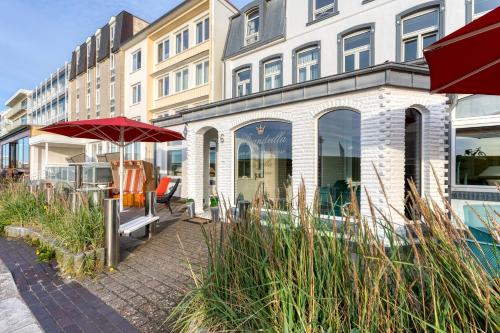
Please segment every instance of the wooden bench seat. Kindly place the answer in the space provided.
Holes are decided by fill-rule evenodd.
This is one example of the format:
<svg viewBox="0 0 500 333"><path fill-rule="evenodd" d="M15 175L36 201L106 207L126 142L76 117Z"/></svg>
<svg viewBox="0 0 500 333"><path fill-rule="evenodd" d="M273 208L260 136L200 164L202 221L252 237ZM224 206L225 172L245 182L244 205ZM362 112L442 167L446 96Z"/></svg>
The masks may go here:
<svg viewBox="0 0 500 333"><path fill-rule="evenodd" d="M141 228L157 222L159 221L159 216L143 216L120 225L119 230L119 235L122 236L129 236L132 232L136 231Z"/></svg>

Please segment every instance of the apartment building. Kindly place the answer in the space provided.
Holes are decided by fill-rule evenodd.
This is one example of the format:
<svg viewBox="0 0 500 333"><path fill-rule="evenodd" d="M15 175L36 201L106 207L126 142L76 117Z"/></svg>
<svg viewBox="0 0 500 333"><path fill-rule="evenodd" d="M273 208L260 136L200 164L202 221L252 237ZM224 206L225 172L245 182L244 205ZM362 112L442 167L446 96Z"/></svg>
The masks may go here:
<svg viewBox="0 0 500 333"><path fill-rule="evenodd" d="M3 176L7 175L14 176L29 175L29 163L30 159L29 138L32 134L32 129L28 122L28 107L31 94L31 90L20 89L9 98L5 103L6 109L0 115L0 145L1 163L0 171Z"/></svg>
<svg viewBox="0 0 500 333"><path fill-rule="evenodd" d="M375 204L383 207L385 198L379 184L379 176L384 183L390 203L402 212L408 209L405 195L411 181L415 182L421 194L439 200L438 188L448 185L449 121L450 100L446 96L428 94L429 74L423 59L423 48L460 27L477 15L481 15L478 1L445 0L425 1L415 0L363 1L321 0L257 0L251 2L232 17L224 51L224 100L201 107L194 107L169 117L154 120L155 124L186 132L186 158L182 158L183 182L200 213L206 207L214 186L219 194L234 204L241 200L251 200L256 192L263 192L271 205L278 208L286 204L287 196L304 181L308 189L307 201L313 203L315 189L319 188L321 209L327 215L339 215L345 204L354 201L347 186L356 185L356 198L363 213L370 214L366 190ZM436 172L439 181L433 180L432 167Z"/></svg>
<svg viewBox="0 0 500 333"><path fill-rule="evenodd" d="M69 77L69 120L75 120L103 118L125 115L124 90L124 54L121 48L124 43L147 26L147 22L123 10L118 15L114 16L92 36L89 37L73 51ZM87 145L86 153L93 160L97 154L111 151L116 149L113 145L100 142Z"/></svg>
<svg viewBox="0 0 500 333"><path fill-rule="evenodd" d="M229 18L239 11L227 0L205 0L199 1L187 0L160 17L122 46L125 56L125 70L124 99L125 113L127 117L147 122L154 118L176 114L182 110L220 100L223 94L223 86L222 55L229 25ZM138 144L129 149L139 150L141 159L153 161L154 151L161 174L179 178L183 171L180 167L185 151L182 141L158 145L146 144Z"/></svg>

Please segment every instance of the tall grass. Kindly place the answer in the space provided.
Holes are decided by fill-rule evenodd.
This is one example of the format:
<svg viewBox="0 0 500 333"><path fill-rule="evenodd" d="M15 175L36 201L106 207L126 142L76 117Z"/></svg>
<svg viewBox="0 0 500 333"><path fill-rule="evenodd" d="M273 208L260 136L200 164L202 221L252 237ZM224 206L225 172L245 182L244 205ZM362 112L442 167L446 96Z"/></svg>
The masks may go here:
<svg viewBox="0 0 500 333"><path fill-rule="evenodd" d="M57 194L50 204L46 203L45 195L40 191L33 193L23 184L18 182L6 182L0 188L0 229L7 225L29 226L54 239L62 246L74 253L104 247L104 231L102 207L89 205L88 201L82 199L82 206L74 213L70 208L70 204L62 194Z"/></svg>
<svg viewBox="0 0 500 333"><path fill-rule="evenodd" d="M174 329L183 332L191 332L199 328L206 328L211 332L494 332L500 331L500 313L499 280L491 277L473 257L464 238L472 237L460 222L452 223L446 211L437 203L424 200L416 195L412 196L416 212L409 237L404 237L395 230L391 219L372 205L372 218L363 218L354 204L343 213L341 224L334 223L327 227L320 219L317 203L308 208L305 203L305 188L300 188L296 207L285 212L272 212L265 223L261 219L262 200L256 200L246 221L235 223L231 215L223 226L223 242L214 227L204 230L209 253L208 265L201 275L195 275L196 287L176 308L169 319L174 321ZM488 223L498 231L498 221L494 218Z"/></svg>

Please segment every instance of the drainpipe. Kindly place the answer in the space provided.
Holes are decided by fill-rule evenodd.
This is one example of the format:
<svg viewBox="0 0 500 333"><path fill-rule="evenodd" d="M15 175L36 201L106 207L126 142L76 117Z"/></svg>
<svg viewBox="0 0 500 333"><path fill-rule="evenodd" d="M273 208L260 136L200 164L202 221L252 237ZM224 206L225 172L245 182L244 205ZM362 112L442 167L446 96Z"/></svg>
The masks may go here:
<svg viewBox="0 0 500 333"><path fill-rule="evenodd" d="M45 142L45 157L44 168L44 172L43 172L45 179L46 177L46 173L48 162L48 142L49 141Z"/></svg>
<svg viewBox="0 0 500 333"><path fill-rule="evenodd" d="M454 94L447 94L448 100L447 104L449 104L449 118L448 127L449 125L448 132L448 187L447 185L448 191L448 201L451 206L452 188L452 179L453 175L451 174L452 170L453 156L451 155L455 153L451 151L452 141L452 132L453 128L452 119L452 113L458 103L458 95ZM451 214L451 212L448 213Z"/></svg>

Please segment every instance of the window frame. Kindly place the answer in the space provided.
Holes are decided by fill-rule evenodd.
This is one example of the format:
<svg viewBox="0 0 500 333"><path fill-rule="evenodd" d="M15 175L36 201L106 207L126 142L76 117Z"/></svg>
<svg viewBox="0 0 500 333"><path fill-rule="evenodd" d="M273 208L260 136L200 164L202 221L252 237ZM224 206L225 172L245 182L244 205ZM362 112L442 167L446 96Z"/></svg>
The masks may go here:
<svg viewBox="0 0 500 333"><path fill-rule="evenodd" d="M170 95L170 76L171 75L167 74L156 79L156 91L157 99L159 99ZM159 94L160 90L160 81L162 82L161 85L162 90L161 88L162 93L161 95ZM165 94L165 87L167 87L167 94ZM166 79L168 84L165 85L165 81Z"/></svg>
<svg viewBox="0 0 500 333"><path fill-rule="evenodd" d="M475 1L477 0L468 0L465 2L466 10L466 23L469 23L474 20L486 14L492 10L490 10L484 11L479 13L475 13Z"/></svg>
<svg viewBox="0 0 500 333"><path fill-rule="evenodd" d="M141 82L138 82L131 86L132 90L132 105L136 105L141 103L142 98L142 94L141 90L142 90Z"/></svg>
<svg viewBox="0 0 500 333"><path fill-rule="evenodd" d="M338 8L338 0L333 0L333 4L325 6L319 9L316 8L316 0L308 0L308 21L307 25L313 24L336 15L339 13ZM331 13L325 13L331 9Z"/></svg>
<svg viewBox="0 0 500 333"><path fill-rule="evenodd" d="M245 12L244 38L244 45L247 46L255 43L259 41L260 39L261 21L262 23L261 16L261 11L259 7L258 6L250 9ZM258 20L258 29L255 33L249 34L249 23L252 21L256 21L254 20ZM251 19L249 19L250 15L255 14L256 12L257 16Z"/></svg>
<svg viewBox="0 0 500 333"><path fill-rule="evenodd" d="M260 61L259 66L259 83L260 91L267 91L265 88L265 77L266 79L265 70L265 65L271 62L273 62L279 60L281 63L280 73L281 81L281 86L279 87L274 87L270 89L267 90L270 90L280 88L284 86L283 77L283 70L284 66L283 61L284 58L282 53L278 54L275 54L265 58Z"/></svg>
<svg viewBox="0 0 500 333"><path fill-rule="evenodd" d="M206 15L195 22L195 45L198 45L206 41L210 38L210 23L209 25L210 17ZM201 34L202 32L201 40L198 40L198 28L200 24L201 26ZM206 22L208 22L208 26L207 24Z"/></svg>
<svg viewBox="0 0 500 333"><path fill-rule="evenodd" d="M176 54L179 54L184 52L189 49L189 28L188 26L178 30L175 34L175 38L176 44L175 46ZM184 35L187 31L187 44L185 44L184 37ZM180 51L179 48L179 39L180 41ZM180 36L180 39L177 38Z"/></svg>
<svg viewBox="0 0 500 333"><path fill-rule="evenodd" d="M209 65L209 60L210 59L206 58L196 63L195 64L195 86L198 87L208 84L210 72ZM198 66L201 66L201 81L199 84L198 81Z"/></svg>
<svg viewBox="0 0 500 333"><path fill-rule="evenodd" d="M361 24L340 32L337 36L338 64L337 69L338 73L345 73L345 55L344 47L346 38L352 37L365 32L368 31L370 32L370 41L369 45L370 57L370 63L369 67L375 65L375 23L373 22L371 23ZM349 50L349 53L351 53L355 50L362 49L357 47L357 49ZM356 65L355 68L356 71Z"/></svg>
<svg viewBox="0 0 500 333"><path fill-rule="evenodd" d="M313 42L307 43L300 46L296 48L292 51L292 67L293 65L292 71L292 75L293 83L299 83L298 78L298 74L299 70L298 65L298 57L300 53L316 48L318 49L318 71L319 77L317 78L322 78L321 71L321 41L315 41ZM311 80L307 80L303 82L307 82Z"/></svg>
<svg viewBox="0 0 500 333"><path fill-rule="evenodd" d="M404 62L404 54L402 50L404 46L403 41L403 19L407 19L414 15L418 14L422 15L421 13L428 10L438 9L438 23L437 40L443 38L445 31L445 5L444 0L434 0L413 7L409 9L402 12L396 16L396 62ZM418 48L416 52L422 52L422 50L418 51ZM418 58L412 61L422 59ZM431 32L427 32L427 34L431 34Z"/></svg>
<svg viewBox="0 0 500 333"><path fill-rule="evenodd" d="M165 61L170 58L170 36L168 36L160 40L156 45L156 58L157 64L162 62ZM162 48L161 59L159 57L159 52L160 44ZM168 44L168 52L169 53L165 54L165 45Z"/></svg>
<svg viewBox="0 0 500 333"><path fill-rule="evenodd" d="M183 67L182 69L176 70L174 75L175 79L175 92L178 93L185 91L189 89L189 67ZM178 86L178 82L180 82L182 86ZM178 81L179 76L177 75L180 74L180 81ZM187 79L184 78L187 77ZM186 84L186 86L183 85Z"/></svg>
<svg viewBox="0 0 500 333"><path fill-rule="evenodd" d="M132 73L133 73L142 69L142 51L139 47L139 49L133 52L132 55Z"/></svg>
<svg viewBox="0 0 500 333"><path fill-rule="evenodd" d="M252 93L253 88L252 85L252 77L253 73L251 64L247 64L238 67L233 70L233 97L238 98L236 97L241 97L246 96ZM238 83L237 79L238 77L238 73L240 73L247 70L251 71L250 72L250 80L249 78L250 84L250 91L245 94L241 95L238 94ZM246 88L245 86L245 90L246 92Z"/></svg>

